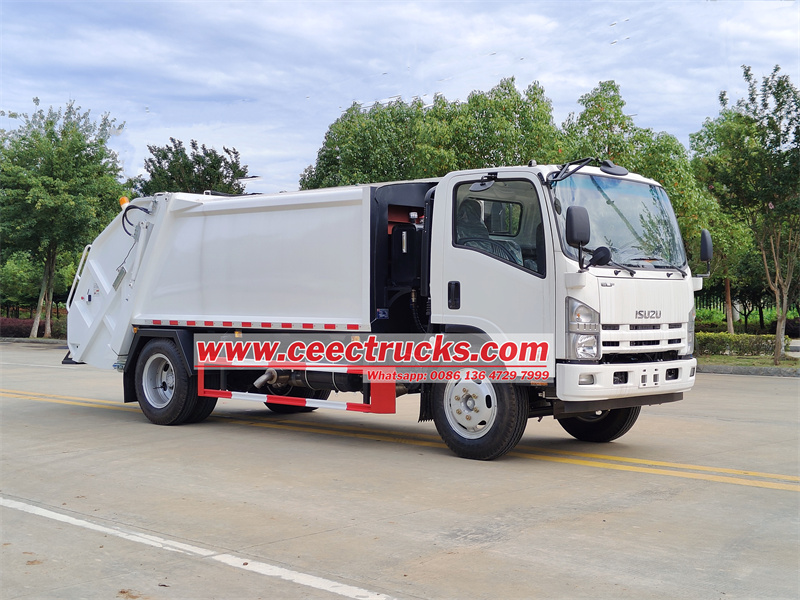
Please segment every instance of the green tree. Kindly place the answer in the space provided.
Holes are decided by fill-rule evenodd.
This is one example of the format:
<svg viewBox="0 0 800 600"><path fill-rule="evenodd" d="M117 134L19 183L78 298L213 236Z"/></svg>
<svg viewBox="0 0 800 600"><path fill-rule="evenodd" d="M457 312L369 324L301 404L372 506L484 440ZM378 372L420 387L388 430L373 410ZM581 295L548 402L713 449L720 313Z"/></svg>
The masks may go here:
<svg viewBox="0 0 800 600"><path fill-rule="evenodd" d="M422 104L418 101L407 104L399 99L386 105L377 103L366 112L356 102L349 108L329 127L322 146L318 152L316 164L307 168L300 177L300 189L311 189L336 186L408 179L414 171L414 160L418 123L422 115Z"/></svg>
<svg viewBox="0 0 800 600"><path fill-rule="evenodd" d="M438 95L430 107L424 107L418 99L408 103L398 100L386 105L376 104L366 112L356 103L329 127L315 164L307 168L300 176L300 188L305 189L363 183L442 176L452 170L528 163L532 158L545 163L558 157L560 137L552 118L552 107L539 83L533 83L521 95L512 78L503 80L489 92L473 92L465 103L450 102Z"/></svg>
<svg viewBox="0 0 800 600"><path fill-rule="evenodd" d="M108 148L107 141L123 128L106 114L95 120L71 101L62 109L39 109L30 115L11 113L6 116L23 121L17 129L0 132L0 228L6 250L28 252L32 259L42 265L38 301L30 337L36 337L43 306L45 310L45 337L50 337L50 321L59 252L76 250L92 240L118 208L117 200L123 188L117 180L120 172L116 154ZM38 107L38 98L33 103Z"/></svg>
<svg viewBox="0 0 800 600"><path fill-rule="evenodd" d="M244 185L238 180L247 176L248 166L240 164L240 153L234 148L223 147L223 153L199 144L196 140L191 140L189 153L182 141L170 137L170 143L165 146L148 145L148 149L152 156L145 160L145 169L150 177L146 180L142 175L129 182L135 194L143 196L152 195L159 192L179 192L202 193L208 190L231 194L242 194L245 190Z"/></svg>
<svg viewBox="0 0 800 600"><path fill-rule="evenodd" d="M753 252L755 246L751 244L748 248L749 252L743 253L739 262L735 267L735 273L733 278L732 293L739 305L739 311L744 318L745 333L747 333L749 317L755 310L759 311L761 329L764 329L763 310L766 306L766 302L771 298L772 293L767 284L761 257L758 252Z"/></svg>
<svg viewBox="0 0 800 600"><path fill-rule="evenodd" d="M675 211L688 256L693 267L698 267L700 231L706 227L714 233L715 259L711 269L714 275L726 278L730 266L742 248L742 227L722 212L716 199L697 181L686 149L676 137L665 132L655 132L651 129L638 127L631 116L625 113L625 102L615 81L605 81L578 100L583 109L578 115L570 114L562 126L565 160L573 160L585 157L594 157L601 160L608 159L631 170L661 183L669 195ZM728 315L732 315L732 300L729 292L727 298ZM733 332L733 323L730 319L728 331Z"/></svg>
<svg viewBox="0 0 800 600"><path fill-rule="evenodd" d="M624 112L625 102L621 95L619 85L612 81L600 82L597 88L582 96L578 102L584 109L577 115L570 114L562 126L565 137L565 152L567 160L573 160L584 157L594 157L600 159L608 159L625 166L633 150L633 140L637 132L633 119Z"/></svg>
<svg viewBox="0 0 800 600"><path fill-rule="evenodd" d="M782 359L785 328L794 288L794 278L800 251L800 94L786 75L781 75L778 66L758 84L749 67L744 66L743 71L748 87L748 94L730 107L725 91L720 94L721 109L717 118L706 120L701 131L691 136L692 147L695 152L694 167L697 175L715 194L726 211L749 226L756 242L768 284L774 295L777 315L777 331L774 358L775 365Z"/></svg>
<svg viewBox="0 0 800 600"><path fill-rule="evenodd" d="M532 159L545 163L556 159L561 136L552 118L552 103L545 97L543 88L535 82L528 87L523 95L516 89L514 78L506 78L488 92L473 92L464 104L455 105L455 117L452 122L453 137L458 169L525 164Z"/></svg>
<svg viewBox="0 0 800 600"><path fill-rule="evenodd" d="M11 308L15 309L15 317L19 318L19 306L23 304L32 305L39 294L40 270L31 258L30 253L23 251L18 251L9 254L0 267L0 301L8 313Z"/></svg>

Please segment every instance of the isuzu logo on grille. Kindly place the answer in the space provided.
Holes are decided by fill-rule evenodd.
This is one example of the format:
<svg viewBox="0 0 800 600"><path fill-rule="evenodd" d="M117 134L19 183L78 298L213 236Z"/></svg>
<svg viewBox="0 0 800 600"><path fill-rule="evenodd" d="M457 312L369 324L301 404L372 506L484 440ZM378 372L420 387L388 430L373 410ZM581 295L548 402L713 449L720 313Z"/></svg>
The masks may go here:
<svg viewBox="0 0 800 600"><path fill-rule="evenodd" d="M661 318L661 310L637 310L635 313L635 319L657 319Z"/></svg>

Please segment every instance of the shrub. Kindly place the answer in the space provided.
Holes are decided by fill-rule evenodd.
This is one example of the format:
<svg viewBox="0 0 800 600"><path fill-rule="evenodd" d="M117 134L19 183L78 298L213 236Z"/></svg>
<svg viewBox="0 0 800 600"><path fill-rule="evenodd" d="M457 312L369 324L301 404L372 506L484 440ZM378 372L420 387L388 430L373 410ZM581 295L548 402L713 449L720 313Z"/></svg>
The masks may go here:
<svg viewBox="0 0 800 600"><path fill-rule="evenodd" d="M697 332L714 333L727 333L727 322L703 322L697 321L695 324L695 328Z"/></svg>
<svg viewBox="0 0 800 600"><path fill-rule="evenodd" d="M785 329L785 333L787 337L794 338L800 338L800 318L796 318L792 319L787 319ZM777 328L777 322L772 322L768 327L773 336L776 332Z"/></svg>
<svg viewBox="0 0 800 600"><path fill-rule="evenodd" d="M696 308L696 321L701 322L725 322L726 318L723 311L716 309L712 309Z"/></svg>
<svg viewBox="0 0 800 600"><path fill-rule="evenodd" d="M33 324L33 319L19 319L2 317L0 320L0 337L17 338L28 338ZM51 337L57 339L66 339L67 320L64 318L51 320ZM41 320L39 325L38 332L39 337L44 336L44 320Z"/></svg>
<svg viewBox="0 0 800 600"><path fill-rule="evenodd" d="M698 332L696 332L696 355L726 355L746 356L769 355L774 353L775 335L758 335ZM788 336L784 342L787 348L789 341Z"/></svg>

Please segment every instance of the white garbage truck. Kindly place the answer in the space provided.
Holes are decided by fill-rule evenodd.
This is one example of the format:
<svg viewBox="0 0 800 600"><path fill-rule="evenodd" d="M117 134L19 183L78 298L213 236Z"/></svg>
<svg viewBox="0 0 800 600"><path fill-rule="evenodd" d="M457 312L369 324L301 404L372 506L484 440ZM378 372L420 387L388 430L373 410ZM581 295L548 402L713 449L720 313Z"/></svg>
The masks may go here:
<svg viewBox="0 0 800 600"><path fill-rule="evenodd" d="M693 292L702 288L702 278L692 275L674 212L663 186L609 162L586 159L562 165L529 165L453 172L441 178L272 194L241 195L166 193L132 200L85 251L68 299L68 360L122 372L124 402L138 402L147 419L162 426L198 422L209 416L220 398L259 401L279 413L306 412L321 408L394 414L398 396L419 397L421 421L432 420L445 444L460 457L487 460L504 455L518 443L530 417L554 416L569 434L582 441L607 442L629 431L643 407L680 400L695 381ZM711 260L711 238L701 231L701 261Z"/></svg>

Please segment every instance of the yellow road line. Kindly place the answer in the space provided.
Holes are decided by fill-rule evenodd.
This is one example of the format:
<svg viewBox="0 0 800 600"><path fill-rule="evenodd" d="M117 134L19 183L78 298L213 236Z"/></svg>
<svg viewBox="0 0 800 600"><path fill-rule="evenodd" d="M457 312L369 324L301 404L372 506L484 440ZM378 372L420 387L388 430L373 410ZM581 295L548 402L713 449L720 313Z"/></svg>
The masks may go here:
<svg viewBox="0 0 800 600"><path fill-rule="evenodd" d="M28 399L41 399L45 400L52 399L60 399L73 400L81 402L94 403L102 403L112 405L119 405L119 401L106 400L90 398L77 397L25 391L0 389L0 395L21 395L18 397L31 397Z"/></svg>
<svg viewBox="0 0 800 600"><path fill-rule="evenodd" d="M765 473L745 470L711 467L697 465L667 462L648 459L642 459L623 457L611 455L604 455L574 451L555 450L536 447L517 446L517 450L528 451L532 453L541 453L562 455L635 464L699 471L721 473L754 477L758 477L796 482L800 482L800 477L796 476Z"/></svg>
<svg viewBox="0 0 800 600"><path fill-rule="evenodd" d="M800 485L747 479L688 471L670 470L657 468L639 467L631 465L592 461L587 460L512 451L510 455L531 459L570 464L615 470L659 475L740 485L744 486L791 491L800 492ZM762 477L778 479L783 476L763 474ZM724 473L724 468L719 470Z"/></svg>
<svg viewBox="0 0 800 600"><path fill-rule="evenodd" d="M103 408L105 409L118 410L132 412L141 412L137 408L116 404L101 404L102 401L92 402L85 400L75 401L77 400L63 400L55 398L28 396L21 394L14 394L0 391L0 396L28 400L38 401L66 405Z"/></svg>
<svg viewBox="0 0 800 600"><path fill-rule="evenodd" d="M520 445L508 455L522 458L612 470L658 475L769 489L800 492L800 486L782 481L800 482L800 477L743 470L723 468L573 451L567 451ZM442 447L443 443L435 436L419 433L408 434L324 423L299 423L286 420L270 421L264 419L217 415L216 419L239 425L316 434L331 435L428 447ZM107 409L139 412L138 408L119 404L112 401L69 396L59 396L35 392L0 389L0 396L19 399L40 401L75 406L91 406ZM774 481L760 481L754 478L778 480Z"/></svg>

